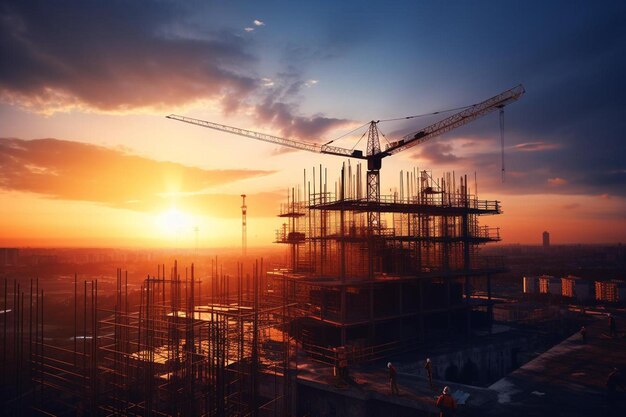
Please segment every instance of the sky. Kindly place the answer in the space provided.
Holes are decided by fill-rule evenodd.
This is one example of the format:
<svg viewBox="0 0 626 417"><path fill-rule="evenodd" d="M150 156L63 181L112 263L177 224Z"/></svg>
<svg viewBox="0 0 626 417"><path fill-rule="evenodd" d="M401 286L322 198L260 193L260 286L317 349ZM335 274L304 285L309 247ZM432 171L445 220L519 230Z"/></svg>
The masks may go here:
<svg viewBox="0 0 626 417"><path fill-rule="evenodd" d="M394 191L400 171L427 169L437 177L448 171L475 177L480 198L501 200L503 215L481 219L484 225L500 226L503 243L540 244L542 231L550 231L552 243L613 243L626 241L626 82L626 3L618 1L485 2L448 1L317 1L313 2L275 1L0 1L0 246L237 246L241 238L241 194L247 194L249 246L270 245L282 219L275 217L290 188L302 183L303 170L324 165L334 179L345 159L292 150L167 119L167 114L180 114L303 141L363 147L362 131L346 134L369 121L425 114L474 104L522 83L527 94L505 108L505 181L501 177L499 116L495 113L384 160L381 176L381 192ZM390 142L436 121L441 115L378 124Z"/></svg>

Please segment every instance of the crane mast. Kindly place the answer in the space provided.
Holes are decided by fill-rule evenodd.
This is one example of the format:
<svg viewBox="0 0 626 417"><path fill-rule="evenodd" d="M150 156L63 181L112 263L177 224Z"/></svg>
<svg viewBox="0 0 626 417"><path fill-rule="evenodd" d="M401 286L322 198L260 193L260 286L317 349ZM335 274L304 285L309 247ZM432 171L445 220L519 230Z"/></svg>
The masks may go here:
<svg viewBox="0 0 626 417"><path fill-rule="evenodd" d="M370 124L368 131L367 150L367 157L368 167L366 175L367 193L367 201L378 201L380 198L380 177L381 159L376 156L380 154L380 141L378 133L377 123L373 121ZM368 230L372 231L376 230L380 230L380 212L376 211L370 211L368 214Z"/></svg>

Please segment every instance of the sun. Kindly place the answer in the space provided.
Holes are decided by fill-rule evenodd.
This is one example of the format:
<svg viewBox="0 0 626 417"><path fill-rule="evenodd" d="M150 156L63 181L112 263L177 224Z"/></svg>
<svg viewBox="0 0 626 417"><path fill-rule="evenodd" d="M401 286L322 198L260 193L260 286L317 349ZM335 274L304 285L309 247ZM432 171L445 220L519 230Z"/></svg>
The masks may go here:
<svg viewBox="0 0 626 417"><path fill-rule="evenodd" d="M173 235L181 233L191 229L192 225L192 220L190 215L175 208L171 208L157 215L156 222L161 233L168 235Z"/></svg>

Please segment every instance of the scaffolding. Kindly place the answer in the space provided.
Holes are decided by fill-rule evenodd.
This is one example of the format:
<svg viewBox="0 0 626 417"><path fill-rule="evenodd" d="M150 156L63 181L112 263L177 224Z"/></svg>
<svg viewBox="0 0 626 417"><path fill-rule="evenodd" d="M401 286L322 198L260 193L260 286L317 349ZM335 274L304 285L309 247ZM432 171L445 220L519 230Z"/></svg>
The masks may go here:
<svg viewBox="0 0 626 417"><path fill-rule="evenodd" d="M69 337L55 335L47 318L49 311L44 309L44 295L38 280L30 281L30 291L25 291L15 280L11 291L6 279L4 283L1 398L5 415L167 416L274 416L291 415L292 406L293 374L290 370L295 359L295 348L285 329L292 309L285 298L268 297L262 262L253 263L252 274L244 274L244 265L238 265L236 276L232 277L219 272L216 259L208 280L197 279L193 264L181 274L176 263L166 275L165 266L159 266L157 275L145 278L141 283L137 304L129 294L128 274L117 270L113 302L106 307L99 305L98 281L83 281L81 286L74 277L73 319L66 332L74 333Z"/></svg>
<svg viewBox="0 0 626 417"><path fill-rule="evenodd" d="M477 191L471 192L467 177L448 173L439 178L426 171L400 172L399 187L375 200L366 196L361 165L343 164L339 178L330 189L327 170L321 166L308 177L305 170L303 185L292 188L286 204L281 205L279 216L286 221L276 233L276 241L289 247L289 264L286 268L270 271L268 275L280 284L285 277L288 282L288 299L297 305L298 312L296 336L312 357L331 363L338 347L351 353L354 362L372 360L458 334L470 335L473 327L490 326L492 317L491 280L493 275L505 271L503 258L480 256L480 245L500 240L499 228L478 225L480 216L501 214L500 201L478 200ZM478 288L484 296L473 294Z"/></svg>

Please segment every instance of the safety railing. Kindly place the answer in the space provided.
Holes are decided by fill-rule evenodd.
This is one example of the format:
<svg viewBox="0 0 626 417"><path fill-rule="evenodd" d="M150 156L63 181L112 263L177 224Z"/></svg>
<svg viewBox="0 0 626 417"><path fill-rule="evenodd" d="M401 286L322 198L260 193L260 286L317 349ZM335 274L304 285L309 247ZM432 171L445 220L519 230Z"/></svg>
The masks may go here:
<svg viewBox="0 0 626 417"><path fill-rule="evenodd" d="M371 346L348 345L339 348L335 347L325 347L306 342L301 343L303 349L309 356L313 360L332 366L338 366L339 362L345 358L348 365L353 365L375 361L389 356L395 354L406 352L414 349L417 345L417 339L406 339L406 340L390 342Z"/></svg>
<svg viewBox="0 0 626 417"><path fill-rule="evenodd" d="M452 195L430 194L426 196L405 198L401 198L397 195L380 195L376 202L382 204L421 205L430 206L460 208L467 208L480 211L501 212L501 203L497 200L480 200L473 196L465 197L462 195ZM314 207L323 205L340 203L365 204L372 202L366 198L346 198L342 200L337 198L333 193L310 194L309 205Z"/></svg>
<svg viewBox="0 0 626 417"><path fill-rule="evenodd" d="M295 202L291 203L280 203L280 216L286 217L291 216L305 216L308 205L304 202Z"/></svg>

